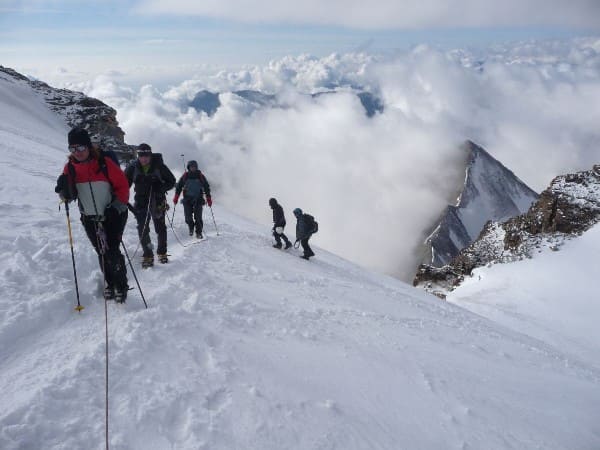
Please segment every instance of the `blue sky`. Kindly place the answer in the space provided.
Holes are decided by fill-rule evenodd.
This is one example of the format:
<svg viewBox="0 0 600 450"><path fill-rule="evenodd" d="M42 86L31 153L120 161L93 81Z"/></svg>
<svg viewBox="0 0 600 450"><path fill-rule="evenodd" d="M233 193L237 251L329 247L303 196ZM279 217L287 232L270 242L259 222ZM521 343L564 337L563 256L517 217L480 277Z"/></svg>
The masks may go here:
<svg viewBox="0 0 600 450"><path fill-rule="evenodd" d="M330 0L326 8L314 0L295 4L272 0L228 0L199 2L180 0L161 2L155 0L82 2L73 0L31 1L0 0L0 64L28 72L41 74L59 68L97 72L137 66L165 68L184 65L237 66L245 64L264 64L273 59L304 53L321 56L336 52L341 53L361 51L386 52L405 49L423 43L444 47L483 46L496 42L537 38L559 38L597 34L600 23L600 0L530 0L526 2L507 0L504 8L489 0L422 0L417 4L403 0L373 0L365 7L357 0Z"/></svg>

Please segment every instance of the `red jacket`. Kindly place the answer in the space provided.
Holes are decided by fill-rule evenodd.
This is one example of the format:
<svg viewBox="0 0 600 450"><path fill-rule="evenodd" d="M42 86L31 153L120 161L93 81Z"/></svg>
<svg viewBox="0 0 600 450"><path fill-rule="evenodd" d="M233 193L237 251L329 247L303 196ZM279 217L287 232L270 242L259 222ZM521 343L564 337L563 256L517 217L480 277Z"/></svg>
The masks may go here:
<svg viewBox="0 0 600 450"><path fill-rule="evenodd" d="M63 172L75 186L80 193L84 190L89 190L88 186L92 186L94 191L98 191L100 193L98 201L102 202L102 191L109 190L122 204L127 204L129 200L129 185L125 175L118 165L109 158L104 158L106 169L107 177L96 159L90 159L84 162L79 162L70 156L69 162L65 166ZM74 181L68 167L72 165L74 172ZM103 211L107 204L102 204L97 206Z"/></svg>

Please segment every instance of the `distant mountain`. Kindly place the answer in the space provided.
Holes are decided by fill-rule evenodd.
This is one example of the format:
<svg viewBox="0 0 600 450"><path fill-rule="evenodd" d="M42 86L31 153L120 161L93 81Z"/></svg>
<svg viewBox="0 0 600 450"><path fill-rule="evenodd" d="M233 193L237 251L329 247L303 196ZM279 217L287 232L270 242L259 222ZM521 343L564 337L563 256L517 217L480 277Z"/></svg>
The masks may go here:
<svg viewBox="0 0 600 450"><path fill-rule="evenodd" d="M465 247L472 243L478 236L487 221L502 221L525 212L539 196L526 185L511 171L482 148L468 140L462 148L467 154L464 179L456 205L447 206L434 230L426 240L427 252L427 264L438 267L448 263Z"/></svg>
<svg viewBox="0 0 600 450"><path fill-rule="evenodd" d="M519 215L504 222L488 222L475 242L466 247L446 265L438 268L431 265L420 265L413 284L441 296L455 288L476 268L495 263L508 262L530 257L535 250L544 247L549 247L554 250L558 250L565 240L575 237L588 229L600 221L600 165L595 165L592 170L569 174L556 177L525 214Z"/></svg>
<svg viewBox="0 0 600 450"><path fill-rule="evenodd" d="M63 89L54 88L43 82L30 79L12 69L0 66L0 73L6 81L24 83L41 96L50 109L62 117L69 127L80 126L88 130L94 142L98 142L102 147L115 151L121 159L128 160L133 152L133 146L125 144L123 131L119 126L116 117L116 110L96 99L87 96L82 93Z"/></svg>
<svg viewBox="0 0 600 450"><path fill-rule="evenodd" d="M202 90L197 93L189 104L193 108L197 111L205 112L208 116L212 116L218 109L221 105L219 93L214 93L207 90ZM256 90L239 90L231 92L239 97L260 107L286 106L279 103L276 95L270 94L266 94ZM356 94L364 108L367 116L372 117L377 113L382 113L384 109L382 101L371 92L356 92ZM314 98L324 95L336 94L338 91L333 90L312 94L311 97Z"/></svg>
<svg viewBox="0 0 600 450"><path fill-rule="evenodd" d="M384 107L382 101L372 93L364 91L355 93L361 102L367 116L372 117L377 113L381 113L384 111ZM325 91L316 93L311 95L314 98L324 95L329 95L338 93L338 91L332 90L330 91Z"/></svg>
<svg viewBox="0 0 600 450"><path fill-rule="evenodd" d="M218 109L221 105L219 98L219 94L211 92L206 90L202 90L197 93L189 104L194 109L199 112L205 112L208 116L212 116Z"/></svg>
<svg viewBox="0 0 600 450"><path fill-rule="evenodd" d="M276 104L276 96L274 95L265 94L259 91L253 90L239 90L232 93L251 102L261 106L272 106Z"/></svg>
<svg viewBox="0 0 600 450"><path fill-rule="evenodd" d="M361 92L357 94L365 110L368 117L373 117L377 113L383 113L384 109L383 103L378 97L373 94L369 92Z"/></svg>

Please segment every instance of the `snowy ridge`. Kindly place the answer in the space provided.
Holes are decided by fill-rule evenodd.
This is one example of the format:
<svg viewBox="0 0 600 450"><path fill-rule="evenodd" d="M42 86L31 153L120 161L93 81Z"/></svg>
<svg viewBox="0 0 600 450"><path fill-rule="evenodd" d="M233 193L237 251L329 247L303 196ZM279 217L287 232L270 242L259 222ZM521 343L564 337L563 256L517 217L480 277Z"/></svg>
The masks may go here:
<svg viewBox="0 0 600 450"><path fill-rule="evenodd" d="M207 241L184 249L169 230L170 263L143 271L133 262L150 306L146 311L136 290L122 307L108 302L109 352L109 432L111 449L338 449L457 448L516 449L591 449L599 445L600 367L561 348L515 332L391 278L369 272L320 249L315 237L316 259L306 262L296 252L271 249L269 231L220 207L216 191L214 210L221 234L217 237L206 216ZM28 86L0 84L0 163L4 175L0 180L3 196L0 220L0 287L0 388L3 396L0 412L0 449L104 449L104 302L100 298L100 275L96 257L73 210L73 233L83 313L74 313L75 295L64 211L58 211L54 183L65 161L66 124ZM131 217L123 240L132 255L138 237ZM186 229L178 210L174 227L181 237Z"/></svg>
<svg viewBox="0 0 600 450"><path fill-rule="evenodd" d="M434 231L426 240L426 244L430 249L427 264L438 267L448 263L464 248L470 244L478 237L487 221L503 221L525 212L539 196L509 170L482 148L468 140L463 147L467 156L464 182L460 190L456 205L447 207Z"/></svg>

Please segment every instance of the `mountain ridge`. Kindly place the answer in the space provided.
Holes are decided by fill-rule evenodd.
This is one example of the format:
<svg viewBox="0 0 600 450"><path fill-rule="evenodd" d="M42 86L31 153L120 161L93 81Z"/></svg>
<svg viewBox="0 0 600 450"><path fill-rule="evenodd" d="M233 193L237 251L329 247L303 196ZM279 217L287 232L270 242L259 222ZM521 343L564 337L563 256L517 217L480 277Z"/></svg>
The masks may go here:
<svg viewBox="0 0 600 450"><path fill-rule="evenodd" d="M425 263L439 268L448 263L464 248L475 240L488 220L501 221L525 212L538 195L502 164L481 147L471 141L466 141L460 149L466 153L465 170L465 177L455 205L448 205L442 214L434 230L425 241L426 250Z"/></svg>
<svg viewBox="0 0 600 450"><path fill-rule="evenodd" d="M419 268L412 285L423 287L439 296L443 297L461 283L475 268L500 262L507 262L529 257L539 246L546 246L558 250L564 241L572 238L584 232L600 221L600 165L595 165L591 170L557 176L552 181L549 187L540 194L539 198L526 213L512 218L504 222L489 221L482 230L477 240L462 250L450 263L438 268L423 264Z"/></svg>
<svg viewBox="0 0 600 450"><path fill-rule="evenodd" d="M214 115L222 104L218 96L226 92L212 92L205 89L197 92L192 100L187 104L199 112L203 112L210 116ZM284 102L280 104L276 95L272 94L266 94L260 91L247 89L243 90L232 91L231 93L243 99L256 107L274 106L272 107L288 107ZM372 118L375 114L383 112L384 106L381 100L373 94L367 91L358 91L353 93L360 101L367 117ZM338 91L332 90L311 94L309 98L316 98L323 95L330 95L345 91Z"/></svg>

